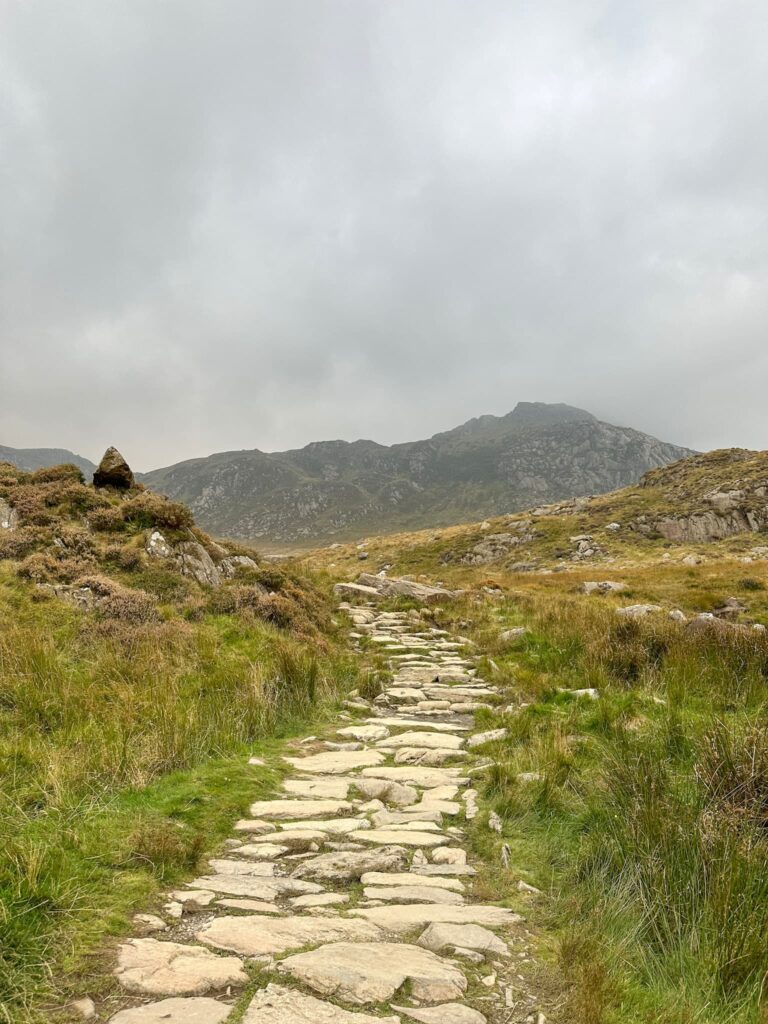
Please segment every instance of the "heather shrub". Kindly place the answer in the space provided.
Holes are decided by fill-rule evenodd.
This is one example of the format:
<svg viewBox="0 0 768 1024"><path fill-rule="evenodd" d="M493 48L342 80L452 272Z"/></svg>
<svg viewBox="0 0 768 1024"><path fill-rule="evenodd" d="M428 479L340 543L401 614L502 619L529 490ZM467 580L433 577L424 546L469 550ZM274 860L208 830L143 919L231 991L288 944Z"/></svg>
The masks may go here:
<svg viewBox="0 0 768 1024"><path fill-rule="evenodd" d="M123 517L126 522L143 529L164 528L173 530L193 527L194 521L191 511L184 505L148 491L144 491L135 495L124 502L122 506Z"/></svg>
<svg viewBox="0 0 768 1024"><path fill-rule="evenodd" d="M108 505L91 510L87 515L87 522L92 529L99 532L118 532L124 529L126 524L123 516L122 509L118 506Z"/></svg>

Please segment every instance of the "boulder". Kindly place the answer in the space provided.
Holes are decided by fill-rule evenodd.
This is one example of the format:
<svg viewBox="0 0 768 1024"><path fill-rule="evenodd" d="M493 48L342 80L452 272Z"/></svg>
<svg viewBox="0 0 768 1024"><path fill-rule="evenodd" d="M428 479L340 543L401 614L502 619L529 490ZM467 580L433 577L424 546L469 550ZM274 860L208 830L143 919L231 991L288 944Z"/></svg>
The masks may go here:
<svg viewBox="0 0 768 1024"><path fill-rule="evenodd" d="M135 478L127 462L116 448L110 446L106 451L93 477L94 487L111 487L122 490L127 490L135 486Z"/></svg>
<svg viewBox="0 0 768 1024"><path fill-rule="evenodd" d="M233 579L239 568L258 570L258 565L251 557L243 555L228 555L221 560L219 567L222 576L226 579ZM264 594L269 592L264 587Z"/></svg>
<svg viewBox="0 0 768 1024"><path fill-rule="evenodd" d="M13 530L17 528L19 521L18 512L4 499L0 497L0 530Z"/></svg>
<svg viewBox="0 0 768 1024"><path fill-rule="evenodd" d="M191 577L202 585L218 586L222 580L222 575L209 554L201 544L193 541L188 541L177 545L177 559L181 573Z"/></svg>
<svg viewBox="0 0 768 1024"><path fill-rule="evenodd" d="M509 955L509 950L506 943L488 929L476 924L459 925L446 923L433 923L428 926L417 941L419 945L438 953L447 948L456 947L475 950L496 955Z"/></svg>
<svg viewBox="0 0 768 1024"><path fill-rule="evenodd" d="M166 558L170 557L172 553L172 549L160 531L154 529L151 533L146 543L145 548L147 552L151 557L158 558Z"/></svg>

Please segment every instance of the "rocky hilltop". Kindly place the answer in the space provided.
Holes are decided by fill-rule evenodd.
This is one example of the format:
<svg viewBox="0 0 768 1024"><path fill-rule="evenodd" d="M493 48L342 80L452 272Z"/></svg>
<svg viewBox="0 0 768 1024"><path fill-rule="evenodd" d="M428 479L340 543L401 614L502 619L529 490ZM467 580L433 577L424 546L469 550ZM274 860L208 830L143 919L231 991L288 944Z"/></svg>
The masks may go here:
<svg viewBox="0 0 768 1024"><path fill-rule="evenodd" d="M483 416L425 440L385 446L369 440L316 442L298 450L267 454L258 450L228 452L188 461L145 474L141 479L151 487L189 505L202 526L218 535L281 544L339 541L364 534L439 526L498 515L574 496L603 493L633 483L646 472L692 454L688 449L664 442L638 431L602 422L586 411L562 404L520 403L504 417Z"/></svg>
<svg viewBox="0 0 768 1024"><path fill-rule="evenodd" d="M8 463L23 471L31 472L43 468L64 464L75 465L87 476L91 476L97 467L89 460L66 449L54 448L29 448L21 449L0 445L0 463Z"/></svg>

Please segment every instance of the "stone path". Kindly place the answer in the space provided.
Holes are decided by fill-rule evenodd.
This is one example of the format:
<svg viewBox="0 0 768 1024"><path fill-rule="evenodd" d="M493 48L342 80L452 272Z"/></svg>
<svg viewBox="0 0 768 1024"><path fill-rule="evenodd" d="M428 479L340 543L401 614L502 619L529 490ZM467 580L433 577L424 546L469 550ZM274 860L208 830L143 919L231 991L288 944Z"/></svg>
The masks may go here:
<svg viewBox="0 0 768 1024"><path fill-rule="evenodd" d="M224 1024L237 1003L243 1024L406 1024L411 1020L434 1024L485 1024L485 1020L543 1022L521 968L530 958L523 919L507 908L472 898L475 870L462 846L465 824L479 813L472 777L482 768L482 743L499 737L475 733L473 712L495 698L494 687L478 678L469 642L427 625L417 612L393 613L342 605L353 621L352 638L381 648L394 672L393 682L371 703L353 693L346 705L359 719L340 726L332 741L313 740L286 760L294 770L274 799L254 802L249 818L237 822L225 855L211 860L204 874L169 895L163 916L137 915L138 936L121 944L115 975L134 1004L112 1016L111 1024ZM242 1016L240 992L256 978L258 986Z"/></svg>

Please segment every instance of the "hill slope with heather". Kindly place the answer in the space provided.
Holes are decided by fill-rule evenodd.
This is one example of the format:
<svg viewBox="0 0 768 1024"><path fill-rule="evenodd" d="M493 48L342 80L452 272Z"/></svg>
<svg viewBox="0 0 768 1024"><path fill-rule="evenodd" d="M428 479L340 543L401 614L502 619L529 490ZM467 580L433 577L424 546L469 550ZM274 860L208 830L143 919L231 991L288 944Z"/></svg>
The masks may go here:
<svg viewBox="0 0 768 1024"><path fill-rule="evenodd" d="M347 539L364 534L449 524L518 510L539 502L608 491L634 481L646 471L690 454L690 450L660 441L638 431L601 422L586 411L563 405L521 403L504 417L484 416L431 438L388 447L368 440L316 442L296 451L265 453L257 450L222 453L146 473L142 479L155 490L187 503L203 526L215 534L280 544L304 544Z"/></svg>

